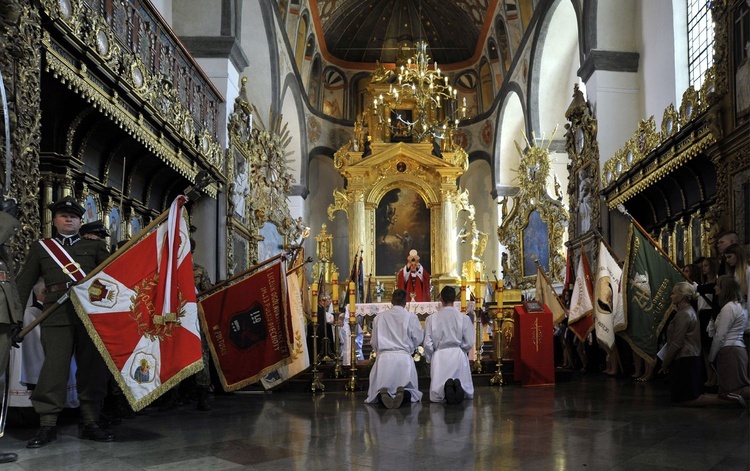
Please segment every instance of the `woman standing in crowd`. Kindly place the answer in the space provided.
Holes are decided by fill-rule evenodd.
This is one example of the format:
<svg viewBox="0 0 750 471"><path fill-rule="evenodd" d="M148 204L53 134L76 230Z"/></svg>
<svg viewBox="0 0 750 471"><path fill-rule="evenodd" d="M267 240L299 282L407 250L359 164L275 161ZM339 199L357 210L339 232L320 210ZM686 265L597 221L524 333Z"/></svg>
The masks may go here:
<svg viewBox="0 0 750 471"><path fill-rule="evenodd" d="M702 376L702 365L700 340L699 323L692 305L696 298L696 291L694 285L688 282L681 282L674 285L671 301L676 306L676 314L668 326L666 350L662 358L662 371L671 370L670 381L672 401L678 403L697 400L703 393Z"/></svg>
<svg viewBox="0 0 750 471"><path fill-rule="evenodd" d="M719 311L714 293L714 289L716 285L718 268L718 262L713 258L708 257L702 259L700 263L702 279L701 284L696 288L699 296L697 301L698 309L698 317L700 325L701 340L701 344L706 372L706 387L712 387L716 386L716 374L708 360L708 356L711 346L712 339L708 334L708 326L710 321L715 318Z"/></svg>
<svg viewBox="0 0 750 471"><path fill-rule="evenodd" d="M750 399L750 379L748 375L748 356L743 339L743 334L747 326L748 313L740 303L742 295L738 281L732 275L723 275L718 278L715 291L721 310L712 326L716 326L709 355L709 361L716 364L719 398L731 400L744 405L743 399Z"/></svg>

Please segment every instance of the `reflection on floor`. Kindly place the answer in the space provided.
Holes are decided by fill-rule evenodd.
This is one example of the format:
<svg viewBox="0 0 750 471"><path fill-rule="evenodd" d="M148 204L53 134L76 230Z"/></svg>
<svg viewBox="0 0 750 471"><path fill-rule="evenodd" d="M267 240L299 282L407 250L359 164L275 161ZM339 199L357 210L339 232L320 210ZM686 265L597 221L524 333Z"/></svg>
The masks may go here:
<svg viewBox="0 0 750 471"><path fill-rule="evenodd" d="M244 393L214 398L212 412L197 412L192 406L164 413L153 407L114 428L118 440L112 444L77 440L75 422L64 425L58 440L40 450L25 449L25 441L34 434L35 429L9 429L0 441L0 450L19 453L17 463L2 465L2 469L51 470L227 470L234 469L257 470L509 470L513 469L548 470L668 470L750 470L750 420L747 411L738 408L688 409L670 405L668 385L663 382L642 384L623 378L579 374L553 388L477 387L475 399L456 407L424 402L392 411L363 404L366 392L313 394L296 392ZM427 398L428 383L420 385Z"/></svg>

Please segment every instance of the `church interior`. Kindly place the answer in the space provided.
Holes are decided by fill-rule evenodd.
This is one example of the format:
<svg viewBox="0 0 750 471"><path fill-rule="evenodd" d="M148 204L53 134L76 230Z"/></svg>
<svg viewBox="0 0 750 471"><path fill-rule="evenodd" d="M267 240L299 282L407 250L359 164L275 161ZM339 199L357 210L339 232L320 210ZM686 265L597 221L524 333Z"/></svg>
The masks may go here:
<svg viewBox="0 0 750 471"><path fill-rule="evenodd" d="M302 299L314 306L324 291L355 325L353 309L372 309L359 321L367 338L373 317L389 300L410 257L417 255L426 276L426 300L405 286L414 304L435 303L446 285L458 288L461 308L477 311L477 343L474 399L454 408L424 401L391 411L364 404L367 361L325 362L277 389L248 388L224 395L216 388L211 413L147 408L117 425L113 444L77 441L72 417L57 442L35 451L23 447L33 430L9 422L0 449L18 453L18 461L6 469L409 469L749 469L750 432L748 411L732 407L689 409L671 405L668 378L634 382L630 346L623 341L618 375L553 367L552 386L522 387L513 371L514 306L535 298L541 273L558 295L568 291L571 259L597 260L602 242L624 264L631 250L629 230L636 223L677 268L718 256L717 240L731 231L747 257L750 241L750 0L4 0L0 6L0 70L3 86L2 194L16 199L21 227L9 246L19 267L33 242L52 235L50 204L70 195L85 208L83 222L103 221L112 252L159 217L179 194L188 194L187 212L195 259L215 283L235 277L284 252L301 261ZM422 321L435 310L424 306Z"/></svg>

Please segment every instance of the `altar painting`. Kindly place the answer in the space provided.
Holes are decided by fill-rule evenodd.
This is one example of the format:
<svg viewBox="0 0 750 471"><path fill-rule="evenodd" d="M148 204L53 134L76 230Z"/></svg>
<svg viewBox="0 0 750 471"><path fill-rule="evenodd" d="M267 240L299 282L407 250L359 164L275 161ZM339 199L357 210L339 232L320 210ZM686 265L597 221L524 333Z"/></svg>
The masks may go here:
<svg viewBox="0 0 750 471"><path fill-rule="evenodd" d="M430 240L430 212L421 196L411 188L396 188L386 193L380 201L376 210L376 276L392 276L405 265L407 255L411 249L417 250L420 257L420 262L425 269L431 273Z"/></svg>
<svg viewBox="0 0 750 471"><path fill-rule="evenodd" d="M523 247L523 277L536 275L537 267L532 257L537 257L545 272L549 272L549 253L550 249L549 242L549 232L547 223L542 220L539 210L534 210L529 213L528 225L523 229L523 237L522 241Z"/></svg>

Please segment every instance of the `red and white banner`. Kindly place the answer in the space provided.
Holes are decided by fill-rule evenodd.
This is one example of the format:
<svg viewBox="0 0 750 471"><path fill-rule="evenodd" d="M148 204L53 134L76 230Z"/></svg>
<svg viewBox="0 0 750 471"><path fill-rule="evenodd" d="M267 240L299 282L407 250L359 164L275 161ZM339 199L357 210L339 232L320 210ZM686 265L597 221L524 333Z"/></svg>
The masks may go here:
<svg viewBox="0 0 750 471"><path fill-rule="evenodd" d="M597 340L606 346L607 350L611 350L615 343L615 333L625 328L622 298L620 290L622 274L622 269L614 258L605 244L600 242L594 297L595 301L594 306L596 322L595 326L596 330Z"/></svg>
<svg viewBox="0 0 750 471"><path fill-rule="evenodd" d="M590 271L586 254L582 252L578 265L569 309L568 322L568 327L583 341L585 338L594 326L591 281Z"/></svg>
<svg viewBox="0 0 750 471"><path fill-rule="evenodd" d="M184 196L179 196L171 205L168 220L162 223L89 279L71 290L71 298L78 314L134 410L142 409L182 380L203 368L200 335L188 229L183 214Z"/></svg>
<svg viewBox="0 0 750 471"><path fill-rule="evenodd" d="M232 285L222 288L200 300L202 319L209 344L224 390L232 391L256 382L269 373L294 361L294 329L287 298L286 279L283 261L279 258L261 270Z"/></svg>

